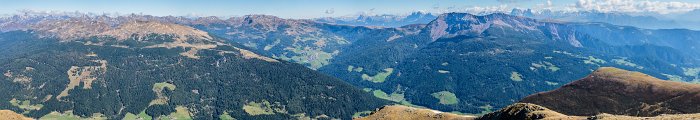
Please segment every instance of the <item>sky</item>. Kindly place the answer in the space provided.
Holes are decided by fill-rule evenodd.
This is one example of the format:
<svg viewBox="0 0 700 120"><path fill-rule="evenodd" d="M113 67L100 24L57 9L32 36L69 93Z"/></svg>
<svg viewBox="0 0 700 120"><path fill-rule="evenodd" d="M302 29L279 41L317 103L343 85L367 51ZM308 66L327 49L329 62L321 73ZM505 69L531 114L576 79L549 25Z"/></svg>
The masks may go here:
<svg viewBox="0 0 700 120"><path fill-rule="evenodd" d="M564 11L593 10L608 12L649 12L665 14L685 12L695 9L700 9L700 0L0 0L4 4L0 8L0 14L16 14L20 11L59 12L81 12L118 14L127 14L131 13L164 16L170 15L177 16L239 16L253 14L275 15L284 18L309 18L345 16L363 14L375 15L380 14L408 14L412 12L419 11L435 13L456 12L506 11L516 8L531 8L537 10L547 9Z"/></svg>

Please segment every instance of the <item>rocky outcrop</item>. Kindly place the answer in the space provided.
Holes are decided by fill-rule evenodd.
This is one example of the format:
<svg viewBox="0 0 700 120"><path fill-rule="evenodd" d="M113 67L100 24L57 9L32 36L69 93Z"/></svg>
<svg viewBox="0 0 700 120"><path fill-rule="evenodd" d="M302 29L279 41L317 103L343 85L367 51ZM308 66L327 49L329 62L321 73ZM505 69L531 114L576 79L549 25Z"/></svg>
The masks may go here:
<svg viewBox="0 0 700 120"><path fill-rule="evenodd" d="M467 13L447 13L439 16L425 27L424 31L434 40L444 38L448 38L460 36L480 36L494 33L488 33L488 30L493 29L502 29L507 30L510 32L516 32L529 35L527 36L538 36L547 37L555 42L559 42L568 44L574 47L584 47L579 40L583 35L577 35L577 31L564 24L540 21L533 19L520 16L514 16L501 13L497 13L481 16L474 15ZM503 33L507 35L515 33Z"/></svg>

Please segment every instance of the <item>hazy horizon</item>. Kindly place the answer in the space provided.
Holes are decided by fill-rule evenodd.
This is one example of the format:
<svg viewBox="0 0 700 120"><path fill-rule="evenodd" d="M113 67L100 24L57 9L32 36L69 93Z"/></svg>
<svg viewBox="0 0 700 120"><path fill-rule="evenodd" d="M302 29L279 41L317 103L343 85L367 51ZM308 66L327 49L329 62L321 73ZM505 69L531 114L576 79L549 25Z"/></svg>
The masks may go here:
<svg viewBox="0 0 700 120"><path fill-rule="evenodd" d="M214 16L225 17L257 14L272 15L284 18L304 19L326 17L337 17L363 14L368 15L377 15L386 14L403 15L419 11L433 13L460 12L467 12L471 13L500 11L507 12L514 8L541 10L568 11L595 10L605 12L619 12L649 14L658 14L681 13L700 8L700 1L686 0L652 1L612 0L508 0L481 1L467 0L440 0L404 2L396 0L384 0L380 1L368 0L344 1L327 1L317 0L295 1L272 0L250 1L235 0L231 1L187 1L183 0L169 1L162 0L142 1L125 0L121 1L80 1L76 0L58 1L47 1L28 0L24 1L5 1L6 7L0 8L0 14L8 15L16 14L20 11L31 11L55 13L66 12L75 12L105 14L144 14L158 16Z"/></svg>

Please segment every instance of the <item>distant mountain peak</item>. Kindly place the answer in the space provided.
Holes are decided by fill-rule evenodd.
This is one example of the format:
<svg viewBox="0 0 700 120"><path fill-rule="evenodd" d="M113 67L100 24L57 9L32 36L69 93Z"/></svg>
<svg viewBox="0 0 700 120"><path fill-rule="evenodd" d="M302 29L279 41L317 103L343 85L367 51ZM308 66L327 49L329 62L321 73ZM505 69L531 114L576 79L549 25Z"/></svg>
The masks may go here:
<svg viewBox="0 0 700 120"><path fill-rule="evenodd" d="M413 12L409 15L407 16L420 15L433 15L431 13L422 11L417 11Z"/></svg>
<svg viewBox="0 0 700 120"><path fill-rule="evenodd" d="M584 11L564 11L542 10L522 9L514 8L510 13L511 15L528 17L540 20L553 21L580 22L602 22L617 25L632 26L649 29L676 29L680 28L689 29L698 29L695 18L691 17L684 17L687 16L694 16L688 13L668 16L649 14L639 14L619 12L588 10Z"/></svg>
<svg viewBox="0 0 700 120"><path fill-rule="evenodd" d="M213 16L208 16L210 17L199 17L194 20L195 24L205 24L220 23L224 23L224 19L223 21L221 18Z"/></svg>
<svg viewBox="0 0 700 120"><path fill-rule="evenodd" d="M537 20L524 17L511 15L503 13L494 13L486 15L479 16L468 13L447 13L439 16L438 15L438 19L440 19L450 21L454 23L489 23L495 21L503 21L522 22L534 22Z"/></svg>
<svg viewBox="0 0 700 120"><path fill-rule="evenodd" d="M512 10L510 14L512 15L521 16L527 16L525 17L533 16L534 14L532 10L533 9L521 9L516 8L512 9Z"/></svg>
<svg viewBox="0 0 700 120"><path fill-rule="evenodd" d="M176 24L157 21L145 21L133 20L125 21L112 26L110 19L86 19L74 18L76 19L60 20L53 20L43 21L31 26L30 29L36 30L48 36L54 36L62 39L63 40L70 40L98 36L108 36L116 38L120 40L127 39L133 37L144 37L150 34L172 35L177 40L195 39L202 40L209 40L214 39L206 32L190 27Z"/></svg>
<svg viewBox="0 0 700 120"><path fill-rule="evenodd" d="M235 28L240 28L248 30L254 30L262 33L266 33L276 31L284 31L286 34L291 35L307 34L317 32L319 28L312 27L313 24L318 24L313 21L302 19L285 19L274 16L268 15L248 15L241 17L233 17L225 21L233 28L234 31L241 30ZM230 32L232 34L241 33L243 32ZM253 36L264 35L262 34L256 34Z"/></svg>
<svg viewBox="0 0 700 120"><path fill-rule="evenodd" d="M474 17L478 16L473 14L467 13L461 13L457 12L453 12L451 13L447 13L439 15L438 18L446 18L450 17L454 18L455 17L459 18L468 17Z"/></svg>
<svg viewBox="0 0 700 120"><path fill-rule="evenodd" d="M351 16L339 17L330 17L313 19L318 22L335 24L348 25L358 26L393 27L399 27L407 25L416 24L424 24L428 23L437 17L433 14L427 12L417 11L411 13L407 15L381 14L382 15L363 14Z"/></svg>
<svg viewBox="0 0 700 120"><path fill-rule="evenodd" d="M233 17L229 19L228 20L228 21L232 21L236 23L246 24L251 25L257 25L255 24L263 25L267 26L272 25L276 26L281 24L285 24L290 22L299 21L304 21L302 20L297 20L278 18L280 17L269 15L244 15L246 16L238 17Z"/></svg>
<svg viewBox="0 0 700 120"><path fill-rule="evenodd" d="M259 14L255 14L253 15L246 15L242 17L246 19L259 20L285 20L276 16L270 15Z"/></svg>
<svg viewBox="0 0 700 120"><path fill-rule="evenodd" d="M213 38L209 36L207 32L203 31L187 26L180 25L176 24L159 22L155 21L129 21L109 31L102 33L102 35L107 35L115 37L119 39L126 39L135 35L141 37L143 37L149 34L156 34L173 35L176 39L181 40L191 39L204 40L212 40Z"/></svg>
<svg viewBox="0 0 700 120"><path fill-rule="evenodd" d="M49 20L41 21L35 24L29 24L27 29L35 30L39 32L41 37L55 37L59 38L63 40L71 40L99 35L103 32L111 30L113 26L103 21L93 20L87 19L71 18L73 19L61 20Z"/></svg>
<svg viewBox="0 0 700 120"><path fill-rule="evenodd" d="M495 13L487 15L481 16L477 16L472 14L466 13L449 13L441 15L435 20L430 23L427 28L430 29L430 35L433 40L436 40L443 37L453 37L459 35L477 35L482 34L485 30L494 26L511 27L516 29L514 30L534 30L537 26L541 26L542 24L533 19L522 17L514 16L502 13Z"/></svg>

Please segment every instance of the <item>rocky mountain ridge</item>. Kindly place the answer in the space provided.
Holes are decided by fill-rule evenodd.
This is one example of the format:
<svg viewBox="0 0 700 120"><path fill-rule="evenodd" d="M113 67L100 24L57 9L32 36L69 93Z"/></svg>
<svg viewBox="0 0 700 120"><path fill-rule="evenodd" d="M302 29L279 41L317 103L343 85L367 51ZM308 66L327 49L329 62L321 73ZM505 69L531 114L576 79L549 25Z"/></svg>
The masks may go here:
<svg viewBox="0 0 700 120"><path fill-rule="evenodd" d="M213 38L206 32L187 26L170 23L166 23L155 21L127 21L114 25L110 25L109 23L102 20L69 19L67 20L52 20L39 22L35 25L31 25L28 29L35 30L48 36L54 36L66 40L72 40L82 38L106 36L115 38L119 40L123 40L132 37L136 37L136 39L142 40L150 34L170 35L180 41L183 41L188 39L201 40L212 40Z"/></svg>
<svg viewBox="0 0 700 120"><path fill-rule="evenodd" d="M437 16L431 13L421 12L413 12L407 15L390 15L386 14L382 15L362 15L343 17L332 17L318 18L313 20L315 21L325 23L344 25L361 26L391 27L394 28L414 24L425 24L431 21L437 17Z"/></svg>
<svg viewBox="0 0 700 120"><path fill-rule="evenodd" d="M536 11L529 9L519 9L515 8L508 14L533 18L541 20L550 21L577 22L599 22L612 24L626 26L634 26L642 28L651 29L693 29L697 30L698 28L689 24L686 24L682 22L671 20L661 19L654 16L644 15L632 15L627 13L623 13L591 11L566 12L560 11L554 11L548 10Z"/></svg>

